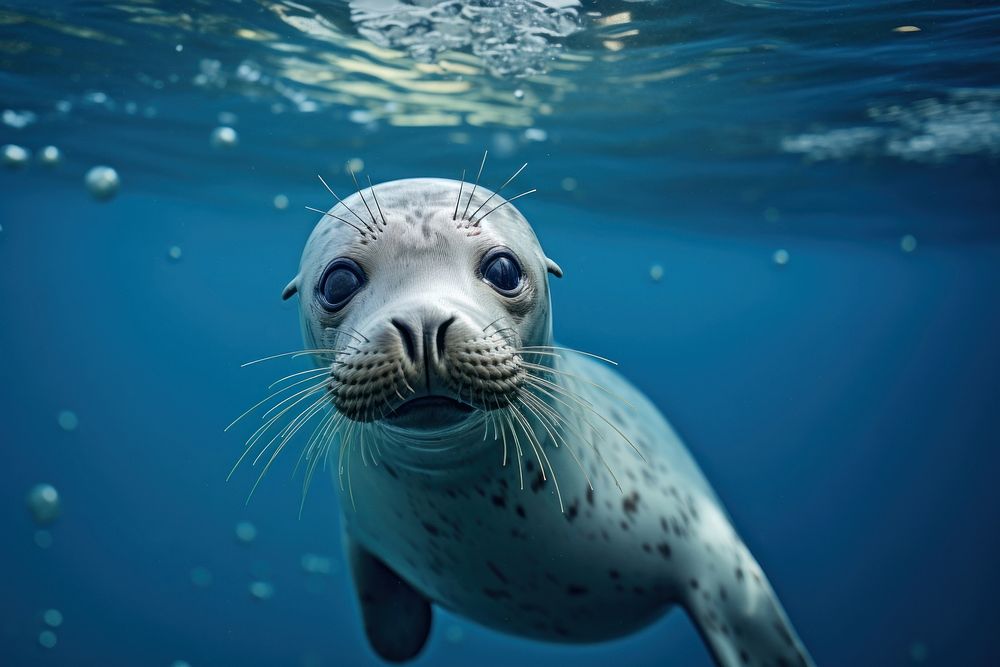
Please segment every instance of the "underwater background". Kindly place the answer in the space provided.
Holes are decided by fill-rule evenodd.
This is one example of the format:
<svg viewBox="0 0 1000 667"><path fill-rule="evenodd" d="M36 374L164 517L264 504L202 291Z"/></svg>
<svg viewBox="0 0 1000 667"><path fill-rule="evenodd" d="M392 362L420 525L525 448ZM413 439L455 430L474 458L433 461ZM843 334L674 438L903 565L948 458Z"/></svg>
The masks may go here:
<svg viewBox="0 0 1000 667"><path fill-rule="evenodd" d="M494 189L524 162L530 164L505 194L538 188L517 203L566 277L552 282L556 337L561 343L607 356L664 411L706 473L777 591L799 634L819 665L997 665L1000 570L1000 8L989 2L760 0L434 2L290 0L2 2L0 9L0 510L0 665L377 665L364 637L340 551L340 507L329 476L317 477L299 517L302 477L293 477L294 455L279 461L246 504L260 465L228 474L253 426L222 430L278 378L307 367L304 359L240 367L247 361L301 347L296 300L280 301L309 231L332 201L315 176L321 173L340 195L353 189L348 168L379 181L418 176L457 178L490 151L482 183ZM591 646L547 645L494 633L437 610L430 643L414 665L711 665L708 653L680 610L627 639Z"/></svg>

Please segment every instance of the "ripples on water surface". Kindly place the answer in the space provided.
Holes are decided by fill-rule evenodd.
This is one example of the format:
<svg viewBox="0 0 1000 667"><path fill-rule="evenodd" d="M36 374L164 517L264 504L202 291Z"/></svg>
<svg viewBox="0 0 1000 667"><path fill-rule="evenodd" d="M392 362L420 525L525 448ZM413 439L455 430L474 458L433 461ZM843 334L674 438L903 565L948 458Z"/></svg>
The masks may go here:
<svg viewBox="0 0 1000 667"><path fill-rule="evenodd" d="M519 181L540 191L519 203L568 277L555 286L557 333L566 342L615 356L677 424L735 516L819 664L997 664L994 566L998 421L1000 255L997 251L1000 157L1000 9L990 3L769 1L551 2L8 2L0 2L0 137L10 169L0 170L0 291L3 314L2 505L5 579L12 583L1 615L0 664L50 664L353 664L369 660L339 562L334 492L320 489L299 522L297 484L274 476L247 510L241 505L248 478L222 482L240 444L220 431L274 377L237 369L238 362L297 346L294 306L277 302L315 217L301 207L327 205L317 172L347 189L345 164L381 180L420 175L456 177L490 149L486 183L497 184L525 160L531 164ZM635 638L595 648L559 648L512 640L442 616L423 664L552 664L707 664L704 650L676 614ZM65 504L62 518L36 535L23 498L41 480L56 484ZM111 165L122 179L118 196L101 204L88 197L83 175L94 165Z"/></svg>

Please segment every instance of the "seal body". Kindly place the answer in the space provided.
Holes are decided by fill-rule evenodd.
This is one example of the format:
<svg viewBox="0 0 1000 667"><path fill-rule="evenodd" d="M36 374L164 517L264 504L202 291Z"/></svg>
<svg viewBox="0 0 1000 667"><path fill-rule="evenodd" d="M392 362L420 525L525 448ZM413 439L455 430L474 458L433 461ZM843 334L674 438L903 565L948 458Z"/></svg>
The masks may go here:
<svg viewBox="0 0 1000 667"><path fill-rule="evenodd" d="M309 240L299 272L285 293L301 293L304 337L319 369L329 368L330 417L308 459L336 456L334 468L344 507L345 542L368 637L379 656L396 662L414 657L427 639L434 604L502 632L555 642L593 642L624 636L648 625L677 604L685 608L719 665L812 665L762 571L737 534L713 490L661 413L607 362L554 344L546 272L561 276L561 269L545 256L524 216L491 191L454 181L419 179L380 185L352 196L329 211ZM347 261L357 264L357 284L335 273ZM353 290L346 305L332 304L347 283Z"/></svg>

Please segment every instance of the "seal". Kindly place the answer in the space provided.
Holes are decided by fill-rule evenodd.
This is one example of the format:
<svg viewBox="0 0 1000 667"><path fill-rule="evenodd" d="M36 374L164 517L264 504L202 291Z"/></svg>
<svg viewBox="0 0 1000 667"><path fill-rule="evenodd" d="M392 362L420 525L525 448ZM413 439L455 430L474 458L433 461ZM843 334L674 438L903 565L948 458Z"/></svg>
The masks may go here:
<svg viewBox="0 0 1000 667"><path fill-rule="evenodd" d="M718 665L813 665L761 569L736 532L721 503L674 431L653 404L600 357L558 346L553 341L548 274L559 278L563 270L544 254L530 224L509 199L464 179L407 179L362 188L326 211L306 243L297 275L284 290L284 299L299 293L303 339L314 368L300 373L272 414L296 415L274 438L269 466L288 440L314 417L319 420L302 454L306 483L329 460L343 502L345 547L368 640L380 658L398 663L415 657L427 641L434 604L501 632L553 642L588 643L624 636L645 627L677 605L685 609Z"/></svg>

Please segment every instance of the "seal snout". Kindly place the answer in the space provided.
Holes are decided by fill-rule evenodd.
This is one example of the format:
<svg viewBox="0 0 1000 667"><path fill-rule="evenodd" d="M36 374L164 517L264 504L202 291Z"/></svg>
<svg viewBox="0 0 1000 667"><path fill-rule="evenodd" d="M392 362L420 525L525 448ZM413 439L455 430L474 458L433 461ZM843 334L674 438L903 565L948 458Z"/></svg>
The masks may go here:
<svg viewBox="0 0 1000 667"><path fill-rule="evenodd" d="M510 341L496 334L487 334L462 314L433 307L416 309L396 314L365 332L365 340L344 350L333 367L332 395L338 410L351 419L358 421L387 420L404 427L427 428L452 425L461 421L474 411L501 408L513 401L522 381L522 361Z"/></svg>

